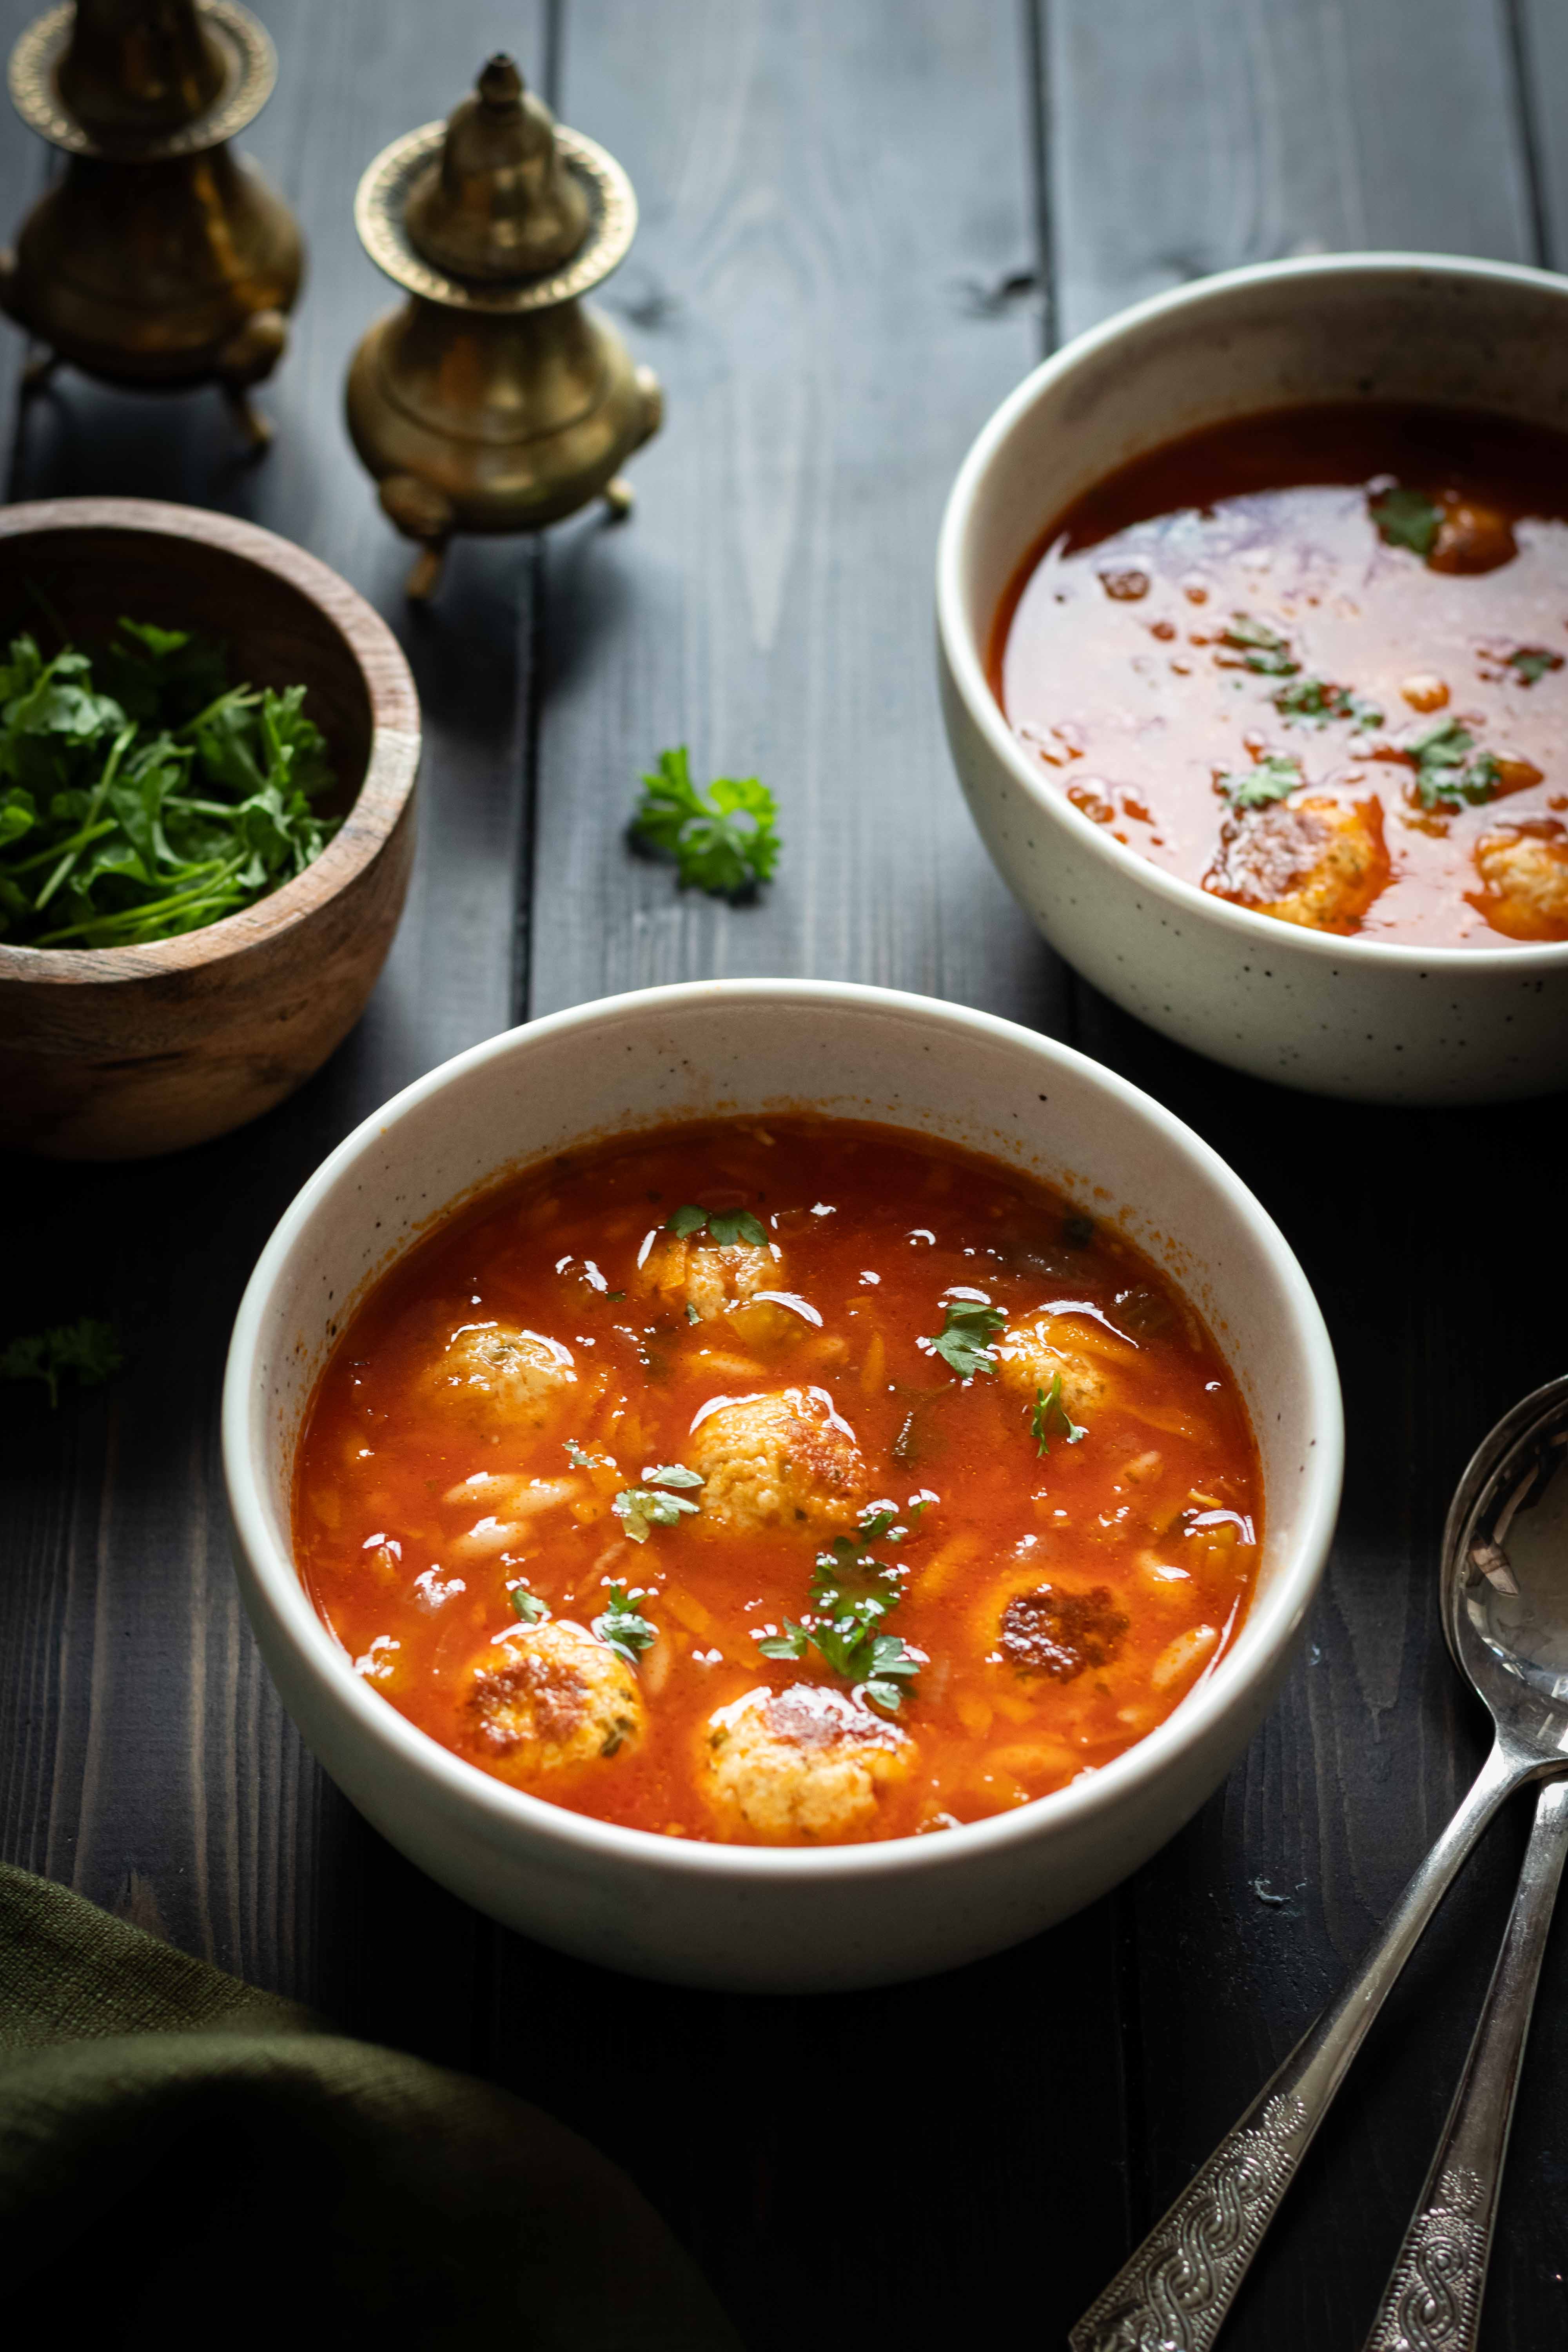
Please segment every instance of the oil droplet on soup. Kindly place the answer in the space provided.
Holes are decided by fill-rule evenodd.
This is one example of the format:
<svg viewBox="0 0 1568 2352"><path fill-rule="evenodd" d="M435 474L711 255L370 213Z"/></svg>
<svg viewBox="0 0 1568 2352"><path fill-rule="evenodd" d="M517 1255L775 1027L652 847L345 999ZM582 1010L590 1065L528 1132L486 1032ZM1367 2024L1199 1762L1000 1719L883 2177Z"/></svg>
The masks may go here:
<svg viewBox="0 0 1568 2352"><path fill-rule="evenodd" d="M1011 724L1047 782L1119 841L1194 885L1277 919L1336 933L1449 946L1568 939L1568 436L1487 416L1371 404L1271 412L1172 443L1110 477L1051 525L1004 601L992 638L991 681Z"/></svg>
<svg viewBox="0 0 1568 2352"><path fill-rule="evenodd" d="M528 1171L437 1229L389 1271L350 1320L319 1383L297 1452L295 1554L312 1601L369 1685L437 1740L495 1776L570 1808L668 1835L757 1843L839 1843L944 1830L1026 1802L1101 1766L1164 1719L1234 1639L1252 1593L1264 1507L1256 1445L1231 1374L1194 1308L1108 1223L996 1163L884 1127L773 1118L658 1130Z"/></svg>

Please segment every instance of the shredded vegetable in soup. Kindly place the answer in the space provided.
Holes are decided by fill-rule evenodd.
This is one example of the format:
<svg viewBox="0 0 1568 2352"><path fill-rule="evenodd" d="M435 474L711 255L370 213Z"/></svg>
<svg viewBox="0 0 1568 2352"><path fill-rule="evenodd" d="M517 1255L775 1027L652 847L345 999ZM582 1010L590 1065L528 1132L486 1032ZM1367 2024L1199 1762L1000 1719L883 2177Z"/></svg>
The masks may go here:
<svg viewBox="0 0 1568 2352"><path fill-rule="evenodd" d="M1111 1226L1000 1164L893 1129L793 1118L657 1130L531 1169L436 1230L385 1275L345 1328L318 1387L297 1453L295 1553L313 1601L369 1685L439 1742L518 1789L604 1819L687 1838L810 1845L940 1831L1025 1803L1100 1768L1164 1719L1234 1639L1253 1589L1264 1498L1245 1406L1212 1338L1190 1305Z"/></svg>
<svg viewBox="0 0 1568 2352"><path fill-rule="evenodd" d="M993 646L993 682L1011 725L1047 782L1118 840L1192 883L1271 917L1329 932L1423 945L1568 940L1568 436L1488 416L1370 404L1272 412L1174 442L1110 478L1056 522L1004 604Z"/></svg>

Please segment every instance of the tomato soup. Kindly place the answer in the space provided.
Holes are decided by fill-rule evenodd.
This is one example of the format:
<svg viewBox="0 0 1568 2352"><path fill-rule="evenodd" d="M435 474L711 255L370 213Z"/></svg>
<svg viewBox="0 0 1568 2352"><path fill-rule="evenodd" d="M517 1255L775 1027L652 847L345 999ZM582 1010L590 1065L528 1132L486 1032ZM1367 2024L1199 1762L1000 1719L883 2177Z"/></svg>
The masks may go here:
<svg viewBox="0 0 1568 2352"><path fill-rule="evenodd" d="M1190 882L1274 917L1329 931L1422 945L1568 940L1568 436L1490 417L1372 404L1286 410L1226 425L1166 446L1110 478L1053 524L1004 604L991 647L993 688L1043 779L1131 848Z"/></svg>
<svg viewBox="0 0 1568 2352"><path fill-rule="evenodd" d="M295 1556L313 1601L369 1685L436 1739L513 1785L581 1811L672 1836L775 1843L838 1843L946 1829L1028 1801L1107 1763L1164 1718L1233 1640L1252 1591L1264 1505L1256 1448L1237 1384L1194 1309L1110 1225L997 1163L892 1129L795 1118L656 1130L531 1169L438 1228L390 1270L351 1319L318 1385L297 1454Z"/></svg>

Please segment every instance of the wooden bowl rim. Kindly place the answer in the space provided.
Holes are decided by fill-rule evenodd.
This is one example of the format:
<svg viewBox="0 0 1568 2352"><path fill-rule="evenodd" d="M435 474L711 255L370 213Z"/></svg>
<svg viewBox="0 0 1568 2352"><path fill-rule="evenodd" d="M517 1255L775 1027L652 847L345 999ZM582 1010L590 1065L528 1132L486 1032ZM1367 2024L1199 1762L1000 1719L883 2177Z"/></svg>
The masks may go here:
<svg viewBox="0 0 1568 2352"><path fill-rule="evenodd" d="M412 673L393 631L363 597L327 564L281 536L243 519L174 502L128 498L82 497L30 501L0 508L0 541L75 530L113 530L200 542L272 574L300 593L346 643L365 688L373 721L364 775L337 835L306 871L249 907L201 929L168 940L103 949L39 948L0 942L0 980L101 983L195 971L274 940L314 915L374 862L400 819L415 786L421 748L420 709Z"/></svg>

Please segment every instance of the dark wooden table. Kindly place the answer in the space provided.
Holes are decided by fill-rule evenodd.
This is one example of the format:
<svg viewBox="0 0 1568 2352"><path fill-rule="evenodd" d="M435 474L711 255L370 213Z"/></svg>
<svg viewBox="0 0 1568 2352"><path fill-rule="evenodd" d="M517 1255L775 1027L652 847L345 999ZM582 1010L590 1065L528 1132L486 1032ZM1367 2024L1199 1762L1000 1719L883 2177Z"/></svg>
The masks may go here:
<svg viewBox="0 0 1568 2352"><path fill-rule="evenodd" d="M114 1169L9 1166L1 1328L112 1313L134 1359L117 1386L63 1406L4 1395L6 1527L0 1572L0 1851L234 1970L316 2001L350 2030L494 2076L582 2128L626 2166L704 2264L754 2351L887 2342L1052 2345L1353 1961L1479 1760L1478 1724L1445 1659L1435 1612L1435 1541L1452 1480L1495 1412L1564 1364L1563 1103L1447 1116L1344 1108L1249 1083L1188 1056L1111 1009L1051 957L993 877L951 778L933 694L930 573L943 492L973 432L1041 352L1132 299L1223 266L1337 247L1412 247L1548 262L1568 259L1568 12L1559 0L260 0L282 57L277 97L246 142L300 211L312 258L265 462L244 464L215 398L116 397L68 374L17 415L18 341L5 347L11 496L134 490L252 515L335 564L392 619L413 661L428 722L419 867L397 947L361 1029L299 1098L245 1133L164 1163ZM1328 1581L1286 1693L1225 1788L1184 1834L1110 1900L996 1961L893 1992L790 2002L633 1987L500 1931L427 1883L367 1830L305 1755L255 1655L227 1562L215 1411L231 1315L257 1251L298 1184L349 1128L407 1079L510 1021L645 982L781 971L882 981L987 1007L1072 1040L1153 1092L1221 1149L1285 1226L1328 1312L1347 1392L1350 1477ZM382 142L448 107L500 39L568 121L610 146L637 184L644 226L608 301L668 386L668 428L635 465L639 507L625 529L581 518L542 544L464 544L427 613L402 604L405 562L346 443L340 391L352 342L389 296L353 236L355 178ZM1474 1864L1393 2003L1284 2215L1227 2339L1241 2352L1325 2352L1359 2346L1451 2091L1501 1926L1522 1832L1510 1822ZM1521 2096L1483 2336L1490 2352L1568 2344L1568 1936L1552 1950ZM788 855L764 906L678 899L666 873L628 859L620 832L639 766L682 739L704 769L763 774L781 797ZM0 131L0 193L8 222L43 183L46 158L16 125ZM3 0L7 42L32 9Z"/></svg>

